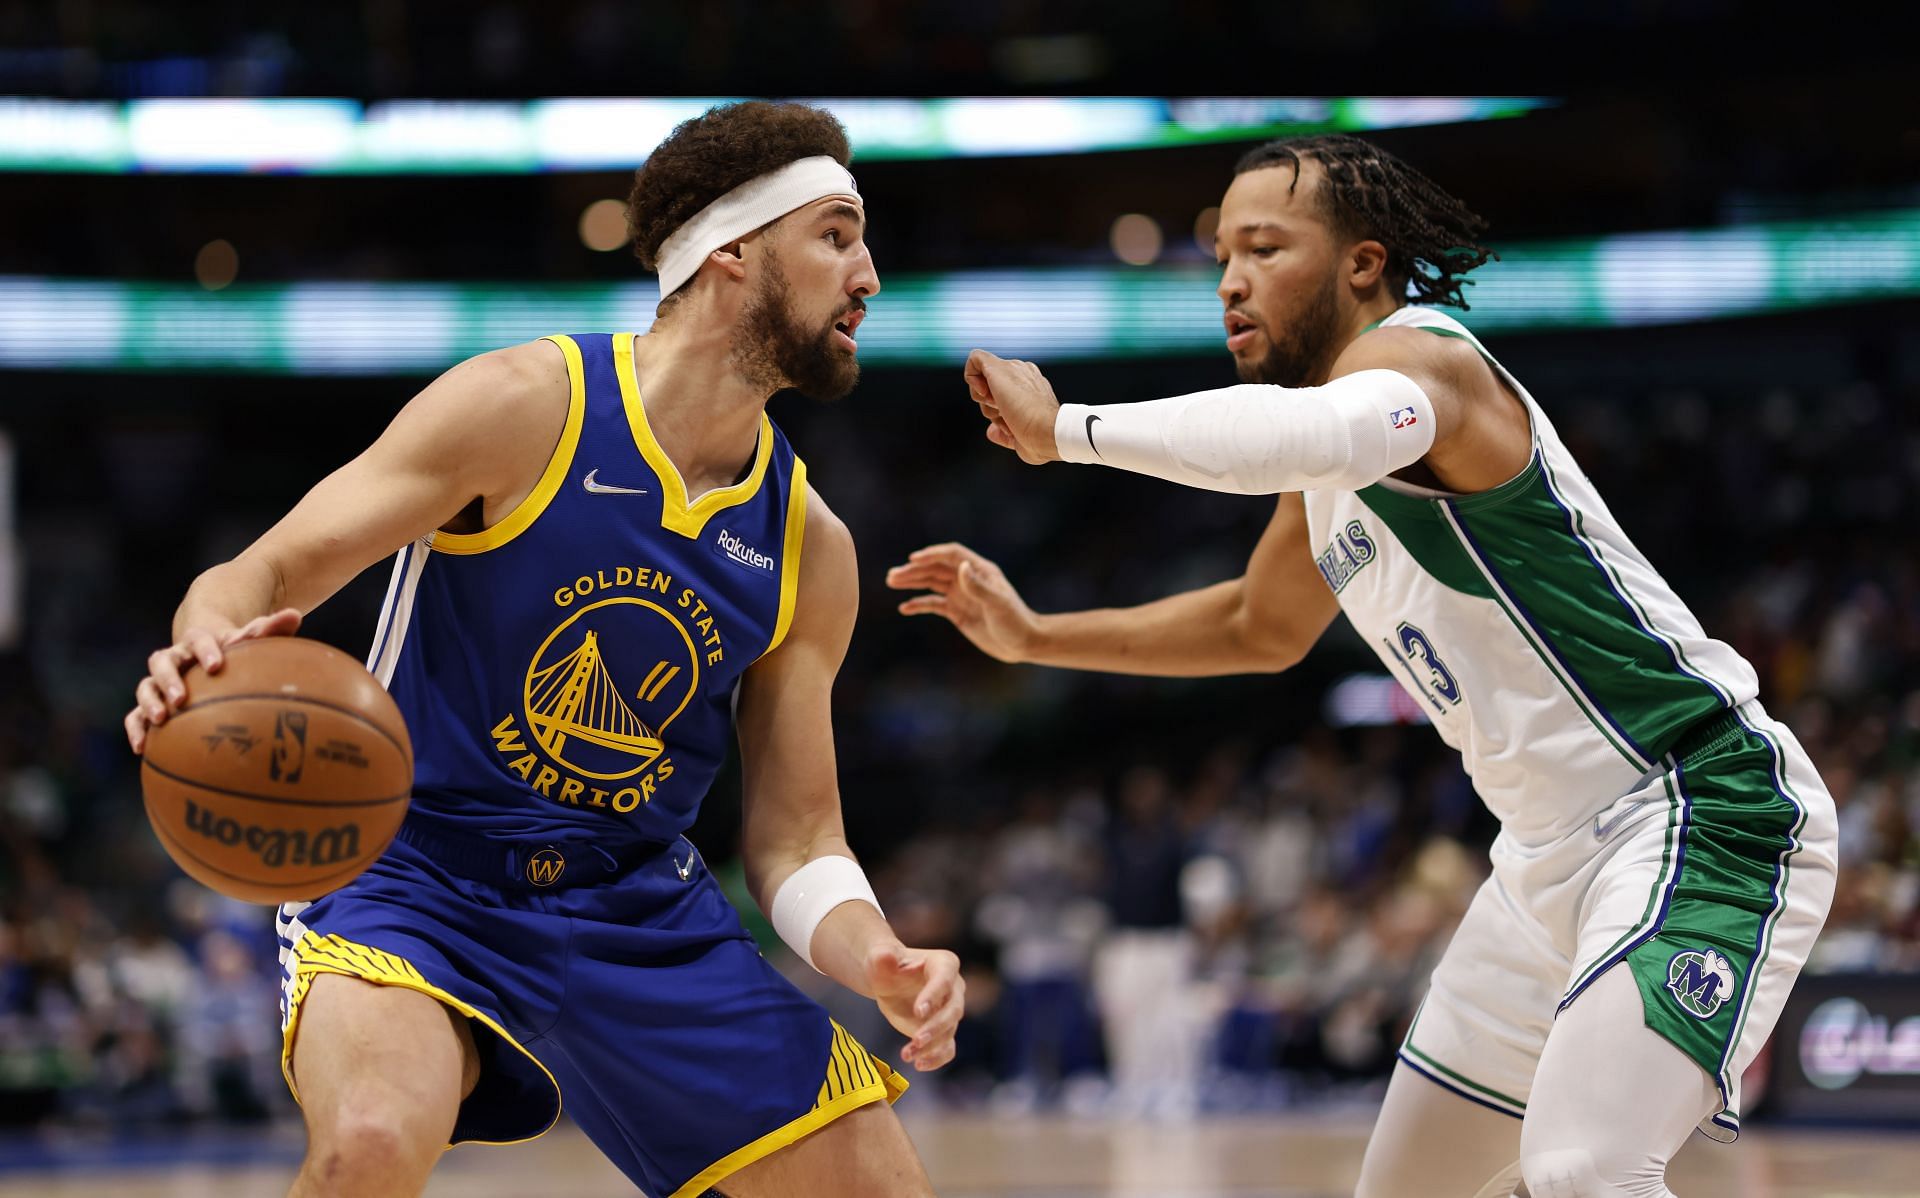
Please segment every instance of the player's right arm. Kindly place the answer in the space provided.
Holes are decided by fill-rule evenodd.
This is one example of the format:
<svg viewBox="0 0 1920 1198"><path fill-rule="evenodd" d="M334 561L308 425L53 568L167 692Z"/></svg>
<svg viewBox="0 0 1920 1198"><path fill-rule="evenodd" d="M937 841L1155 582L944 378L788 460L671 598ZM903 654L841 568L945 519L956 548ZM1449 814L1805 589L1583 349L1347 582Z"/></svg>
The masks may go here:
<svg viewBox="0 0 1920 1198"><path fill-rule="evenodd" d="M899 604L903 615L933 614L946 618L983 651L999 660L1105 672L1163 676L1205 676L1283 671L1299 661L1334 619L1339 607L1311 558L1302 496L1284 494L1241 577L1137 606L1050 614L1033 613L996 564L957 542L922 548L887 573L889 587L924 592Z"/></svg>
<svg viewBox="0 0 1920 1198"><path fill-rule="evenodd" d="M188 698L181 674L196 662L212 672L222 667L224 647L255 636L291 634L303 616L365 569L408 543L451 522L478 502L483 527L515 508L537 482L565 423L570 392L564 356L555 344L543 340L481 355L452 368L412 399L371 446L315 485L281 520L235 558L198 575L174 617L174 644L153 653L124 724L133 750L141 753L148 732Z"/></svg>

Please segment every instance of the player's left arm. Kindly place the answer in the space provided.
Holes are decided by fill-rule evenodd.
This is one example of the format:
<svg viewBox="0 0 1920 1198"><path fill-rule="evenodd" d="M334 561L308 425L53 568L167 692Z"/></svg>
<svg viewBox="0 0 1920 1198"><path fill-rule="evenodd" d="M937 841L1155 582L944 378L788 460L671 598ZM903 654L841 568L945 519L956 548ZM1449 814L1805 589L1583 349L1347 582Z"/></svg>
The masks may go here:
<svg viewBox="0 0 1920 1198"><path fill-rule="evenodd" d="M875 1000L892 1025L911 1038L901 1058L921 1070L936 1069L953 1059L955 1031L964 1009L964 987L953 952L904 946L873 901L844 833L831 715L831 689L851 639L859 599L855 555L851 533L813 492L809 492L795 611L788 635L779 647L747 670L742 682L736 715L744 778L743 858L749 889L792 947L825 975Z"/></svg>
<svg viewBox="0 0 1920 1198"><path fill-rule="evenodd" d="M1325 385L1300 388L1247 384L1140 403L1096 405L1060 404L1038 367L975 350L966 366L968 387L988 422L987 437L1034 464L1057 460L1113 466L1200 488L1247 494L1360 489L1398 471L1423 462L1449 489L1465 493L1485 490L1517 474L1532 451L1527 411L1469 343L1415 328L1376 329L1355 339L1336 360Z"/></svg>
<svg viewBox="0 0 1920 1198"><path fill-rule="evenodd" d="M1339 356L1330 373L1330 381L1368 371L1391 371L1417 386L1434 407L1435 427L1432 444L1420 459L1448 490L1466 495L1493 488L1520 473L1532 455L1532 423L1523 402L1507 388L1477 349L1467 341L1411 327L1378 328L1355 339Z"/></svg>

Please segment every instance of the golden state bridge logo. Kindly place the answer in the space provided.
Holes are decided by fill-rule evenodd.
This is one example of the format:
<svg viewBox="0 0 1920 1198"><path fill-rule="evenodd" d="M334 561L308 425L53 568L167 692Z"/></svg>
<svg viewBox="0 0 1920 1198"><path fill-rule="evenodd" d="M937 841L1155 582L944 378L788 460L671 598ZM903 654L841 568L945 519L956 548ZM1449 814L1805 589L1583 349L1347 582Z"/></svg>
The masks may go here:
<svg viewBox="0 0 1920 1198"><path fill-rule="evenodd" d="M624 814L653 799L656 788L674 773L666 733L697 693L703 664L719 661L721 654L712 612L688 588L670 592L671 576L621 567L618 571L602 571L556 593L555 604L565 609L597 590L635 578L648 593L615 595L577 606L534 651L524 681L522 721L509 714L490 733L507 767L548 798L574 806L603 807ZM614 576L594 586L599 574Z"/></svg>

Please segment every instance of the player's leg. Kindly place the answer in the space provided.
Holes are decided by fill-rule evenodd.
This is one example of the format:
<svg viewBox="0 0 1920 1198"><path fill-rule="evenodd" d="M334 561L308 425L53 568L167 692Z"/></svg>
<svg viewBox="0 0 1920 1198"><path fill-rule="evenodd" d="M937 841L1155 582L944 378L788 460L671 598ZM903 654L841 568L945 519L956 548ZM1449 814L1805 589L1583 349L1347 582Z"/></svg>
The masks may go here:
<svg viewBox="0 0 1920 1198"><path fill-rule="evenodd" d="M1686 756L1667 784L1675 801L1667 820L1641 824L1604 863L1586 902L1580 959L1596 963L1574 974L1571 995L1544 1048L1522 1132L1522 1169L1536 1198L1666 1198L1665 1165L1696 1125L1718 1140L1738 1132L1739 1077L1770 1033L1825 918L1833 891L1836 834L1832 801L1798 742L1755 705L1743 705L1703 747ZM1645 878L1656 878L1655 902L1640 898Z"/></svg>
<svg viewBox="0 0 1920 1198"><path fill-rule="evenodd" d="M419 1195L450 1137L460 1103L477 1083L480 1067L469 1021L427 994L395 986L383 986L336 974L315 975L303 1001L292 1060L293 1077L308 1128L308 1151L289 1198L308 1198L348 1194L361 1198Z"/></svg>
<svg viewBox="0 0 1920 1198"><path fill-rule="evenodd" d="M886 1102L875 1102L848 1114L791 1145L730 1175L718 1189L728 1198L932 1198L934 1190L901 1121Z"/></svg>
<svg viewBox="0 0 1920 1198"><path fill-rule="evenodd" d="M1672 1198L1664 1180L1667 1163L1701 1121L1719 1109L1721 1101L1714 1081L1695 1061L1646 1025L1639 989L1624 963L1603 973L1560 1016L1544 1050L1521 1132L1521 1169L1533 1198Z"/></svg>
<svg viewBox="0 0 1920 1198"><path fill-rule="evenodd" d="M671 853L659 853L605 886L562 893L559 901L574 908L568 952L565 1014L532 1043L567 1096L567 1109L583 1132L643 1191L664 1198L692 1198L714 1189L731 1198L929 1195L933 1192L908 1137L888 1108L907 1088L907 1080L868 1050L767 962L741 928L738 915L704 867L683 877Z"/></svg>
<svg viewBox="0 0 1920 1198"><path fill-rule="evenodd" d="M1397 1064L1366 1152L1356 1198L1508 1198L1518 1180L1516 1161L1521 1147L1521 1120L1506 1111L1483 1106L1440 1085L1403 1063Z"/></svg>
<svg viewBox="0 0 1920 1198"><path fill-rule="evenodd" d="M1567 970L1565 957L1497 870L1480 888L1436 968L1427 995L1409 1031L1363 1162L1357 1198L1507 1198L1517 1181L1521 1123L1540 1050L1546 1041Z"/></svg>

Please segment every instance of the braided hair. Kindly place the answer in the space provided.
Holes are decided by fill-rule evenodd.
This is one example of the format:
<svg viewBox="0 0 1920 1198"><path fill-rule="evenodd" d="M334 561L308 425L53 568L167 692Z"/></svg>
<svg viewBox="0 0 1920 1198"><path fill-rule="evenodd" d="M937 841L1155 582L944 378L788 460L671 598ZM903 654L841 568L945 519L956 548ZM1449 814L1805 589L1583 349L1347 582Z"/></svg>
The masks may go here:
<svg viewBox="0 0 1920 1198"><path fill-rule="evenodd" d="M1287 138L1269 142L1245 154L1236 165L1235 175L1288 163L1296 174L1289 193L1298 185L1303 156L1319 162L1326 177L1318 195L1326 218L1337 233L1347 237L1379 240L1387 249L1386 277L1404 293L1410 288L1416 302L1470 308L1463 295L1464 275L1498 254L1474 240L1487 226L1487 222L1418 171L1380 147L1354 136L1335 134Z"/></svg>

